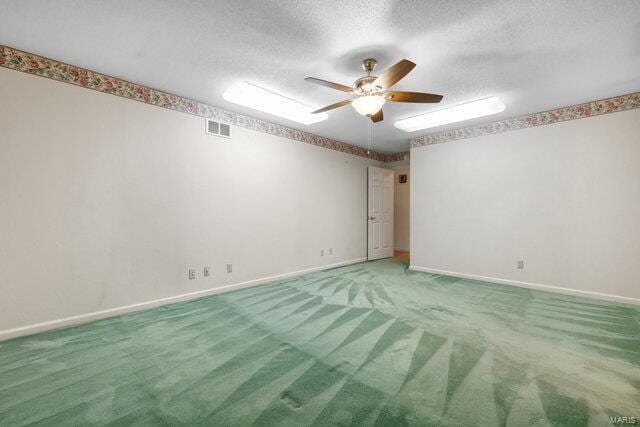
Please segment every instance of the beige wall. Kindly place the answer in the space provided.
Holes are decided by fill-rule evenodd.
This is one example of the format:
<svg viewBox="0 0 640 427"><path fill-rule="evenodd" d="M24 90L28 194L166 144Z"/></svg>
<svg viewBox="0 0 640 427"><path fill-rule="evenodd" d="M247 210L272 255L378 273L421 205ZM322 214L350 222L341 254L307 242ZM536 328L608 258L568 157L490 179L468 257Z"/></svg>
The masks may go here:
<svg viewBox="0 0 640 427"><path fill-rule="evenodd" d="M395 198L394 203L395 214L394 219L394 238L395 250L400 251L409 251L410 247L410 187L411 183L410 170L409 166L395 167L395 183L394 194ZM407 183L403 184L399 184L399 174L407 174Z"/></svg>
<svg viewBox="0 0 640 427"><path fill-rule="evenodd" d="M366 167L378 162L234 126L232 140L205 135L204 119L41 78L0 68L0 289L0 338L12 335L1 331L54 321L42 328L59 326L58 320L288 273L366 258ZM187 280L187 269L196 268L197 280ZM202 266L211 266L212 276L203 278ZM226 274L226 263L233 263L233 273Z"/></svg>
<svg viewBox="0 0 640 427"><path fill-rule="evenodd" d="M623 301L640 301L640 151L640 109L622 112L417 148L411 150L411 264L418 269L497 279L526 286L541 285L568 292L572 290L593 296L612 295ZM524 270L515 269L519 258L525 262Z"/></svg>

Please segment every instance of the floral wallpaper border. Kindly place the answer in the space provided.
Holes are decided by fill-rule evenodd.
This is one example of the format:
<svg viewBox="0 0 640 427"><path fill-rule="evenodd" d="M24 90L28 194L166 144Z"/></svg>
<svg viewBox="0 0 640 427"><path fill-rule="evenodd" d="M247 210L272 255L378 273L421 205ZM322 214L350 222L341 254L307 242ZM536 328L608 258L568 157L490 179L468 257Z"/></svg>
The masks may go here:
<svg viewBox="0 0 640 427"><path fill-rule="evenodd" d="M388 162L393 162L398 161L407 160L410 153L409 151L403 151L405 152L401 152L390 154L386 154L385 160L383 161Z"/></svg>
<svg viewBox="0 0 640 427"><path fill-rule="evenodd" d="M279 136L333 150L384 162L395 161L401 153L387 154L373 151L328 138L229 111L113 77L5 46L0 45L0 66L6 68L24 72L126 98L165 108L206 118L257 131Z"/></svg>
<svg viewBox="0 0 640 427"><path fill-rule="evenodd" d="M402 152L389 154L372 151L346 143L229 111L175 95L33 54L5 46L0 45L0 66L114 95L189 114L209 118L229 124L286 138L362 157L384 162L404 161L409 152ZM410 139L411 148L525 128L544 125L637 108L640 108L640 92L630 94L493 122L485 124L415 137Z"/></svg>
<svg viewBox="0 0 640 427"><path fill-rule="evenodd" d="M532 114L475 126L421 136L409 139L411 148L415 148L428 145L492 134L530 127L546 125L555 123L633 109L640 108L640 92L634 93L557 109Z"/></svg>

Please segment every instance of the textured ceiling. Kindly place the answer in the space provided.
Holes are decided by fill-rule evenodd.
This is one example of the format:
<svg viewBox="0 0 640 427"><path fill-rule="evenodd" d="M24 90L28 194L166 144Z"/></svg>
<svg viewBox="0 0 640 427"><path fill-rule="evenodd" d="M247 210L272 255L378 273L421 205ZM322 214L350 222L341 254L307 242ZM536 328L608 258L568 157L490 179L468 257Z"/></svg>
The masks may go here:
<svg viewBox="0 0 640 427"><path fill-rule="evenodd" d="M640 90L640 2L636 0L544 0L418 1L396 0L341 1L259 0L251 1L87 0L0 0L0 43L232 110L365 147L368 122L349 106L329 113L328 121L306 126L234 105L222 100L224 90L238 80L248 80L318 108L345 98L343 93L304 82L304 77L313 76L349 85L362 74L360 60L372 56L379 60L378 72L404 57L417 63L415 70L394 88L444 94L444 99L439 105L385 104L385 121L373 126L374 149L385 152L408 150L408 137L510 117ZM394 128L393 121L438 108L493 95L499 96L507 106L503 114L409 134Z"/></svg>

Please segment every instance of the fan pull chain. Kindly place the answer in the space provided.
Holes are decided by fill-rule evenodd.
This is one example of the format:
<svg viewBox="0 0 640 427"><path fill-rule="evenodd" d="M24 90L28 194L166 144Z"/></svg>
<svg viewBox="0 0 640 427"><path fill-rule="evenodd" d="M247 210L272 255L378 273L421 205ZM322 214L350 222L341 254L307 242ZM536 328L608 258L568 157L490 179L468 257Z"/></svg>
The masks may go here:
<svg viewBox="0 0 640 427"><path fill-rule="evenodd" d="M371 143L372 143L371 128L371 121L368 117L367 123L368 121L368 142L367 155L370 155Z"/></svg>

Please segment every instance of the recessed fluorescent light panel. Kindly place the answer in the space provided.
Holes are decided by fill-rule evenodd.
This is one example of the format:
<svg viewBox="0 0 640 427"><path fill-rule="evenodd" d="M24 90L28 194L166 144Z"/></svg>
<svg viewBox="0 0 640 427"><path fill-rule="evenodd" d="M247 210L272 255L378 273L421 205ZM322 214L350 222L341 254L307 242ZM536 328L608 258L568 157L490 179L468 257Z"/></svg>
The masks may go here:
<svg viewBox="0 0 640 427"><path fill-rule="evenodd" d="M394 122L394 126L406 132L410 132L467 120L498 113L504 110L505 106L498 97L490 97L423 114Z"/></svg>
<svg viewBox="0 0 640 427"><path fill-rule="evenodd" d="M315 109L297 101L283 96L248 82L239 82L223 93L223 98L227 101L300 123L308 125L325 120L329 117L326 113L315 114L311 114Z"/></svg>

